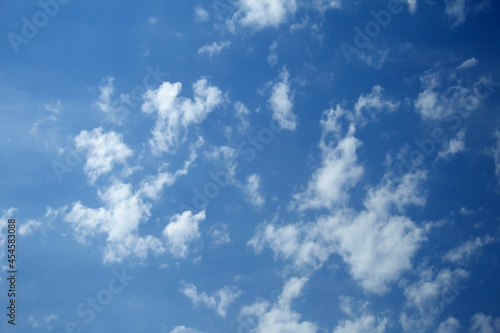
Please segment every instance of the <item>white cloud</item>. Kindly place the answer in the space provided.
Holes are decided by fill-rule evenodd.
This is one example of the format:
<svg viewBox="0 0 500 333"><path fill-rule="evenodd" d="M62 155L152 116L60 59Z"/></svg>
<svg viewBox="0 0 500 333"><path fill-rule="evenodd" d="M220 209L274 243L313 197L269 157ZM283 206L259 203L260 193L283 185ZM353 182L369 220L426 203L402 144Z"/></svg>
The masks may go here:
<svg viewBox="0 0 500 333"><path fill-rule="evenodd" d="M495 163L495 171L500 184L500 131L496 129L495 136L497 139L496 146L490 149L490 153Z"/></svg>
<svg viewBox="0 0 500 333"><path fill-rule="evenodd" d="M469 278L469 274L467 271L460 269L451 270L447 267L436 272L431 268L421 271L419 280L406 287L404 291L407 300L406 305L407 311L411 310L413 314L401 313L400 322L406 331L412 331L417 328L423 330L434 322L438 313L440 313L445 307L456 299L466 287L459 284L464 280ZM418 323L419 327L415 327Z"/></svg>
<svg viewBox="0 0 500 333"><path fill-rule="evenodd" d="M339 0L315 0L311 3L315 8L321 12L332 9L340 9L341 7L341 1Z"/></svg>
<svg viewBox="0 0 500 333"><path fill-rule="evenodd" d="M246 133L250 126L250 122L248 120L248 116L250 112L246 106L241 102L237 102L234 104L235 116L240 119L241 123L237 126L238 131L242 134Z"/></svg>
<svg viewBox="0 0 500 333"><path fill-rule="evenodd" d="M465 150L465 131L463 128L457 135L457 137L450 140L445 146L444 150L439 152L438 157L442 159L449 159L452 155L456 154Z"/></svg>
<svg viewBox="0 0 500 333"><path fill-rule="evenodd" d="M278 45L277 41L274 41L271 45L269 49L270 49L270 52L267 58L267 61L271 67L275 66L277 64L278 60L278 56L276 51L278 46Z"/></svg>
<svg viewBox="0 0 500 333"><path fill-rule="evenodd" d="M422 118L432 120L439 120L454 114L474 111L478 109L480 105L480 101L473 88L463 87L459 80L456 85L452 85L440 93L439 89L442 85L441 73L429 71L420 77L421 84L424 89L418 96L414 103L416 111L421 114Z"/></svg>
<svg viewBox="0 0 500 333"><path fill-rule="evenodd" d="M354 136L354 126L351 126L346 136L331 143L326 143L326 137L331 133L338 137L340 130L340 126L337 119L344 114L343 108L337 107L337 109L331 109L324 112L324 116L321 122L323 130L322 138L320 142L320 146L322 153L322 160L321 167L314 172L305 191L294 195L294 203L299 210L324 208L329 209L333 209L336 204L344 203L346 199L346 191L354 186L360 179L363 173L363 168L357 164L357 157L356 150L360 146L360 142Z"/></svg>
<svg viewBox="0 0 500 333"><path fill-rule="evenodd" d="M458 247L450 250L444 255L443 259L450 262L455 263L460 263L469 260L473 255L477 251L484 246L493 242L495 238L488 236L483 237L478 237L473 240L470 240L463 243Z"/></svg>
<svg viewBox="0 0 500 333"><path fill-rule="evenodd" d="M333 333L349 333L353 332L374 333L381 333L385 332L388 320L385 317L381 318L376 317L367 311L368 302L363 302L355 301L352 297L340 296L339 298L341 302L340 309L351 319L341 320L337 326L333 331Z"/></svg>
<svg viewBox="0 0 500 333"><path fill-rule="evenodd" d="M451 28L457 27L462 24L466 21L466 18L468 11L466 7L466 0L446 0L445 14L447 15L449 19L453 21Z"/></svg>
<svg viewBox="0 0 500 333"><path fill-rule="evenodd" d="M125 164L128 157L132 156L133 152L127 145L123 143L123 137L122 135L112 131L111 132L103 133L102 128L96 128L91 131L82 131L75 139L75 144L77 151L85 154L87 160L84 169L91 183L94 183L97 178L102 175L110 172L116 164Z"/></svg>
<svg viewBox="0 0 500 333"><path fill-rule="evenodd" d="M195 215L193 215L191 211L186 211L181 214L177 214L172 217L170 222L163 231L163 235L167 238L169 249L174 256L183 258L187 256L189 252L189 248L192 243L198 240L201 236L199 232L199 223L206 219L205 211L202 211Z"/></svg>
<svg viewBox="0 0 500 333"><path fill-rule="evenodd" d="M204 292L198 294L197 288L192 284L188 284L183 281L183 287L179 290L193 302L194 306L204 305L205 306L216 311L219 316L224 317L226 316L227 310L230 304L234 302L236 298L240 296L242 292L234 287L226 286L223 288L216 291L210 295Z"/></svg>
<svg viewBox="0 0 500 333"><path fill-rule="evenodd" d="M195 7L195 9L196 21L200 22L204 22L208 21L209 17L209 13L200 5L199 5Z"/></svg>
<svg viewBox="0 0 500 333"><path fill-rule="evenodd" d="M260 192L260 178L257 174L253 174L248 177L247 178L247 183L245 186L245 191L248 197L249 197L249 201L255 206L260 207L265 203L265 201L261 193Z"/></svg>
<svg viewBox="0 0 500 333"><path fill-rule="evenodd" d="M414 14L416 12L417 8L417 0L406 0L408 4L409 8L409 12L412 14Z"/></svg>
<svg viewBox="0 0 500 333"><path fill-rule="evenodd" d="M190 126L200 124L207 116L211 112L218 106L223 103L223 99L222 92L216 87L210 86L204 77L193 84L194 96L194 100L178 96L181 91L182 86L180 82L175 83L165 82L156 90L148 90L144 97L145 101L142 107L143 112L150 113L156 111L158 115L158 119L152 132L153 137L150 141L153 153L158 155L164 152L174 152L180 143L186 140L186 134Z"/></svg>
<svg viewBox="0 0 500 333"><path fill-rule="evenodd" d="M500 331L500 317L494 318L491 316L487 316L482 313L476 313L471 319L471 333L495 333Z"/></svg>
<svg viewBox="0 0 500 333"><path fill-rule="evenodd" d="M202 333L202 332L195 329L189 328L183 325L182 325L174 328L170 333Z"/></svg>
<svg viewBox="0 0 500 333"><path fill-rule="evenodd" d="M384 90L381 86L377 85L372 88L372 90L368 95L361 94L354 106L355 114L356 119L363 119L366 112L370 118L376 118L377 114L383 111L393 112L397 110L399 106L399 102L394 102L388 98L382 95Z"/></svg>
<svg viewBox="0 0 500 333"><path fill-rule="evenodd" d="M460 324L459 320L453 317L449 317L447 320L441 323L440 324L436 330L435 333L458 333L460 328Z"/></svg>
<svg viewBox="0 0 500 333"><path fill-rule="evenodd" d="M132 193L132 185L116 182L104 191L98 190L98 196L105 206L96 209L83 206L80 201L73 204L69 213L64 217L64 221L69 223L73 226L77 240L83 244L90 238L102 233L107 235L104 257L104 262L120 262L126 257L133 254L139 258L145 258L150 251L155 254L159 254L165 251L164 247L161 241L151 235L141 237L136 234L140 223L149 220L151 205L143 201L138 194Z"/></svg>
<svg viewBox="0 0 500 333"><path fill-rule="evenodd" d="M230 236L228 230L228 225L224 224L221 224L216 226L212 226L210 230L210 234L212 238L212 246L214 247L218 247L231 242Z"/></svg>
<svg viewBox="0 0 500 333"><path fill-rule="evenodd" d="M308 321L301 321L301 315L291 309L292 302L301 295L303 287L308 280L305 278L297 278L295 277L288 280L284 285L283 290L276 303L272 304L267 301L258 301L251 305L243 307L240 313L240 317L256 317L258 320L252 328L254 333L279 333L283 332L304 333L316 333L318 329L317 325Z"/></svg>
<svg viewBox="0 0 500 333"><path fill-rule="evenodd" d="M478 60L474 57L471 58L465 61L459 66L458 65L457 69L461 70L470 68L475 66L476 64L477 66Z"/></svg>
<svg viewBox="0 0 500 333"><path fill-rule="evenodd" d="M149 25L154 25L158 23L160 19L157 17L149 17L148 22Z"/></svg>
<svg viewBox="0 0 500 333"><path fill-rule="evenodd" d="M237 21L242 25L251 27L258 30L268 27L276 27L285 22L287 18L294 15L298 7L296 0L238 0L238 10L233 17L233 21Z"/></svg>
<svg viewBox="0 0 500 333"><path fill-rule="evenodd" d="M128 115L129 111L127 107L123 105L123 101L124 95L121 96L121 99L113 100L112 97L115 91L113 84L114 78L110 76L105 78L100 86L99 85L100 94L99 98L96 103L97 107L104 113L106 114L108 120L112 121L116 124L121 124L122 120Z"/></svg>
<svg viewBox="0 0 500 333"><path fill-rule="evenodd" d="M272 117L276 120L283 129L291 130L295 130L297 124L296 123L297 116L293 112L293 95L290 91L289 76L288 70L284 67L280 75L282 81L275 84L272 89L272 95L269 100L269 106L273 113Z"/></svg>
<svg viewBox="0 0 500 333"><path fill-rule="evenodd" d="M8 209L2 209L2 213L0 221L0 259L2 259L5 254L5 249L7 248L6 243L7 236L7 231L2 230L8 228L8 220L14 218L15 220L16 216L15 215L17 211L17 209L13 207L12 207ZM17 229L17 224L16 226ZM17 219L16 222L17 223Z"/></svg>
<svg viewBox="0 0 500 333"><path fill-rule="evenodd" d="M33 232L41 227L41 222L34 220L28 220L26 223L22 224L19 228L19 235L22 236L26 236L32 234Z"/></svg>
<svg viewBox="0 0 500 333"><path fill-rule="evenodd" d="M221 43L213 42L212 44L206 45L202 47L198 50L198 54L207 53L211 59L213 54L220 54L224 48L226 48L230 46L232 44L228 41L226 41Z"/></svg>

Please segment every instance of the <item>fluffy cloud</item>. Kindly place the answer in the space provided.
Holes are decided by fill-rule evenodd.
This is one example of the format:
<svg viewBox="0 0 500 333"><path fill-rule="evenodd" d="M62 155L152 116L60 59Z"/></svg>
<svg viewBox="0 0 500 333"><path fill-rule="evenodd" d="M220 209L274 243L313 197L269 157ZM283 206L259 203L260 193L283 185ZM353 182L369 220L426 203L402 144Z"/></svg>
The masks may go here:
<svg viewBox="0 0 500 333"><path fill-rule="evenodd" d="M406 0L408 4L409 8L409 12L412 14L414 14L416 12L417 6L417 0Z"/></svg>
<svg viewBox="0 0 500 333"><path fill-rule="evenodd" d="M215 310L219 316L224 317L226 316L227 310L230 304L234 302L238 296L240 296L242 292L236 288L227 286L221 289L216 291L210 295L204 292L198 294L197 288L192 284L188 284L183 281L183 287L179 290L192 301L195 306L203 305L207 307Z"/></svg>
<svg viewBox="0 0 500 333"><path fill-rule="evenodd" d="M487 316L482 313L476 313L471 319L471 332L476 333L494 333L500 331L500 317L494 318L491 316Z"/></svg>
<svg viewBox="0 0 500 333"><path fill-rule="evenodd" d="M388 320L385 317L381 318L376 317L367 311L368 302L356 302L352 297L340 296L340 302L341 300L340 308L347 316L352 317L349 319L341 320L337 326L333 331L333 333L348 333L352 332L381 333L385 332Z"/></svg>
<svg viewBox="0 0 500 333"><path fill-rule="evenodd" d="M212 226L210 230L210 234L212 238L212 246L214 247L218 247L222 245L227 244L231 242L230 236L228 230L228 225L226 224L221 224L216 226Z"/></svg>
<svg viewBox="0 0 500 333"><path fill-rule="evenodd" d="M250 126L250 124L248 120L248 116L250 112L246 106L241 102L237 102L234 104L235 116L240 119L240 124L237 128L239 132L243 134L247 131Z"/></svg>
<svg viewBox="0 0 500 333"><path fill-rule="evenodd" d="M199 227L199 223L203 221L206 217L205 211L202 211L195 215L193 215L191 211L186 211L181 214L177 214L172 217L170 222L163 231L163 235L166 237L169 247L170 252L175 256L180 257L186 257L189 252L189 245L200 238Z"/></svg>
<svg viewBox="0 0 500 333"><path fill-rule="evenodd" d="M195 11L196 21L200 22L204 22L208 21L209 17L209 13L200 5L199 5L195 7Z"/></svg>
<svg viewBox="0 0 500 333"><path fill-rule="evenodd" d="M239 0L237 4L238 10L234 16L233 21L237 21L242 25L251 27L258 30L268 27L276 27L285 22L288 17L294 15L298 7L296 0Z"/></svg>
<svg viewBox="0 0 500 333"><path fill-rule="evenodd" d="M91 183L95 182L99 176L109 173L116 164L125 164L128 157L132 156L133 152L123 141L123 136L113 131L105 133L104 134L102 128L96 128L91 131L82 131L75 139L75 144L77 151L84 154L87 160L84 169Z"/></svg>
<svg viewBox="0 0 500 333"><path fill-rule="evenodd" d="M441 323L440 324L436 330L435 333L458 333L460 328L460 324L458 320L457 319L453 317L449 317L447 320Z"/></svg>
<svg viewBox="0 0 500 333"><path fill-rule="evenodd" d="M247 183L245 186L245 191L248 197L250 202L255 206L260 207L265 203L265 201L261 193L260 192L260 177L256 174L251 174L247 179Z"/></svg>
<svg viewBox="0 0 500 333"><path fill-rule="evenodd" d="M157 112L158 118L152 133L153 137L150 141L153 153L158 155L164 152L174 152L180 143L185 141L188 128L201 123L215 108L223 103L223 98L222 93L219 88L209 85L207 79L203 78L193 84L194 99L190 99L179 96L182 86L180 82L173 83L165 82L156 90L148 90L144 97L145 101L142 107L143 112L148 113Z"/></svg>
<svg viewBox="0 0 500 333"><path fill-rule="evenodd" d="M353 187L359 180L363 173L363 168L357 164L357 157L356 150L360 146L360 142L354 136L354 126L350 127L346 135L342 138L338 137L340 133L340 126L337 119L343 114L343 110L339 107L336 109L332 109L325 111L323 119L321 123L323 130L322 138L320 142L320 148L322 152L322 160L321 167L314 172L305 191L294 195L295 204L299 210L324 208L333 209L336 203L343 202L346 198L345 194L347 190ZM328 143L327 138L330 133L339 138Z"/></svg>
<svg viewBox="0 0 500 333"><path fill-rule="evenodd" d="M363 123L367 121L363 120L367 117L372 119L376 118L377 114L383 111L393 112L397 110L399 106L399 102L394 102L388 98L382 95L384 90L381 86L377 85L372 88L372 91L366 95L362 94L358 99L354 106L355 115L355 119Z"/></svg>
<svg viewBox="0 0 500 333"><path fill-rule="evenodd" d="M198 54L200 54L207 53L211 59L213 54L217 54L221 53L223 49L229 47L231 43L228 41L220 43L214 42L212 44L206 45L202 47L198 50Z"/></svg>
<svg viewBox="0 0 500 333"><path fill-rule="evenodd" d="M411 284L405 288L404 293L407 299L406 306L408 310L412 309L412 314L402 313L400 320L403 327L406 331L413 331L416 329L422 330L432 325L438 314L442 312L445 307L456 299L466 287L461 285L461 282L469 277L469 273L465 270L459 269L452 270L445 268L438 271L431 268L421 271L419 280Z"/></svg>
<svg viewBox="0 0 500 333"><path fill-rule="evenodd" d="M290 91L289 77L289 73L287 69L283 68L280 75L282 81L275 84L272 89L272 95L268 101L270 109L274 112L272 116L283 129L292 130L292 131L296 129L297 116L293 112L293 96Z"/></svg>
<svg viewBox="0 0 500 333"><path fill-rule="evenodd" d="M450 140L445 146L444 150L440 152L439 151L438 157L442 159L449 159L450 157L451 156L456 154L465 150L465 130L462 129L457 135L457 137Z"/></svg>
<svg viewBox="0 0 500 333"><path fill-rule="evenodd" d="M242 318L254 316L258 319L257 324L249 320L247 325L253 324L252 332L259 333L278 333L283 332L306 333L316 333L318 330L316 324L306 321L300 321L301 317L299 313L295 312L291 309L292 301L300 296L305 284L308 280L305 278L297 278L295 277L288 280L284 285L283 290L276 303L272 304L267 301L258 301L251 305L242 308L240 315Z"/></svg>
<svg viewBox="0 0 500 333"><path fill-rule="evenodd" d="M421 84L424 89L418 96L414 103L416 111L421 114L423 119L438 120L445 118L457 113L465 117L469 116L467 114L478 109L480 105L480 101L474 88L479 83L476 82L473 88L463 86L460 81L443 90L442 88L444 79L439 72L428 71L420 77ZM455 75L450 76L455 78Z"/></svg>
<svg viewBox="0 0 500 333"><path fill-rule="evenodd" d="M100 111L106 114L106 119L116 124L121 124L124 119L128 114L129 112L128 108L124 105L125 99L124 101L125 95L121 95L120 99L113 100L112 97L115 92L114 85L113 86L114 78L112 77L107 77L99 87L100 93L99 97L96 104ZM150 24L152 19L154 20L154 18L149 18Z"/></svg>
<svg viewBox="0 0 500 333"><path fill-rule="evenodd" d="M337 9L341 8L341 1L339 0L315 0L311 3L315 8L321 12L323 12L330 9Z"/></svg>
<svg viewBox="0 0 500 333"><path fill-rule="evenodd" d="M475 66L478 62L478 60L474 57L471 58L463 62L457 69L461 70L470 68Z"/></svg>

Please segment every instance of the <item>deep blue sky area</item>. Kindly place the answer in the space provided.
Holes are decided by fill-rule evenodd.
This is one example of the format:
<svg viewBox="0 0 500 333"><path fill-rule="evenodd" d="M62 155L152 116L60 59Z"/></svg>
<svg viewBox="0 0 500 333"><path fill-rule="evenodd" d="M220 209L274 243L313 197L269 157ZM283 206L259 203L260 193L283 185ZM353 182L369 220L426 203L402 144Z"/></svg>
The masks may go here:
<svg viewBox="0 0 500 333"><path fill-rule="evenodd" d="M398 0L374 1L350 0L78 1L72 0L4 1L0 1L0 173L2 188L0 192L0 332L315 333L419 333L500 332L500 212L498 206L500 191L500 21L500 3L492 0ZM16 252L9 249L9 218L16 219ZM16 268L15 296L9 294L9 264ZM7 307L12 300L16 302L15 318Z"/></svg>

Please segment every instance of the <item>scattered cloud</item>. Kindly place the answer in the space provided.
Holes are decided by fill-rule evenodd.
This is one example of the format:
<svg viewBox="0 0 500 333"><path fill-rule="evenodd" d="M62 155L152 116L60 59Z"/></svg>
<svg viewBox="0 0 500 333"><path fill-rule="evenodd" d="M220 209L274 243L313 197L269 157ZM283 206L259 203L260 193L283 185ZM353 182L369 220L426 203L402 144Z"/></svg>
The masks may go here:
<svg viewBox="0 0 500 333"><path fill-rule="evenodd" d="M500 331L500 317L494 318L492 316L488 316L482 313L475 313L471 319L471 332L476 333L492 333Z"/></svg>
<svg viewBox="0 0 500 333"><path fill-rule="evenodd" d="M206 54L208 54L210 58L215 54L220 54L224 48L226 48L230 46L232 42L226 41L221 43L213 42L212 44L206 45L202 47L198 50L198 54L208 53Z"/></svg>
<svg viewBox="0 0 500 333"><path fill-rule="evenodd" d="M210 295L204 292L198 294L197 288L192 284L182 282L183 286L180 290L180 292L187 296L193 303L194 306L202 305L208 308L215 310L220 317L225 317L229 306L232 303L241 295L241 291L234 287L227 286L223 288L216 291Z"/></svg>
<svg viewBox="0 0 500 333"><path fill-rule="evenodd" d="M451 139L448 143L445 144L444 150L439 152L438 155L439 158L447 160L448 159L453 155L454 155L465 150L465 130L463 129L457 134L456 138Z"/></svg>
<svg viewBox="0 0 500 333"><path fill-rule="evenodd" d="M231 242L230 236L228 230L228 225L226 224L220 224L216 226L212 226L210 230L210 235L212 238L212 246L214 247L218 247L227 244Z"/></svg>
<svg viewBox="0 0 500 333"><path fill-rule="evenodd" d="M454 263L462 263L469 260L479 249L488 244L494 242L494 238L489 236L482 237L478 237L473 240L466 241L456 248L450 250L444 255L443 260Z"/></svg>
<svg viewBox="0 0 500 333"><path fill-rule="evenodd" d="M473 57L465 61L459 66L457 68L458 70L462 70L471 68L477 65L478 61L475 57Z"/></svg>
<svg viewBox="0 0 500 333"><path fill-rule="evenodd" d="M205 22L209 20L209 13L200 5L199 5L195 7L195 11L196 21L201 22Z"/></svg>
<svg viewBox="0 0 500 333"><path fill-rule="evenodd" d="M460 327L460 321L453 317L449 317L447 320L441 323L440 324L436 330L435 333L459 333Z"/></svg>
<svg viewBox="0 0 500 333"><path fill-rule="evenodd" d="M465 23L467 14L469 10L466 6L466 0L446 0L445 13L451 21L453 21L451 27L454 28L464 23Z"/></svg>
<svg viewBox="0 0 500 333"><path fill-rule="evenodd" d="M269 48L270 52L267 58L267 61L271 67L277 65L278 61L277 49L278 45L277 41L274 41Z"/></svg>
<svg viewBox="0 0 500 333"><path fill-rule="evenodd" d="M277 27L286 21L289 17L294 15L298 8L297 0L241 0L237 2L238 10L233 17L233 21L238 21L241 25L250 27L256 30L260 30L267 27Z"/></svg>
<svg viewBox="0 0 500 333"><path fill-rule="evenodd" d="M293 131L296 129L297 123L297 116L293 112L293 95L290 91L289 74L288 70L284 67L280 73L281 82L275 83L272 89L272 95L269 100L269 106L273 113L272 117L277 121L281 128Z"/></svg>
<svg viewBox="0 0 500 333"><path fill-rule="evenodd" d="M205 211L202 211L194 215L190 211L186 211L181 214L177 214L172 217L170 222L163 231L163 235L166 237L170 251L174 256L184 258L188 255L191 243L197 241L201 236L199 230L199 225L206 217Z"/></svg>
<svg viewBox="0 0 500 333"><path fill-rule="evenodd" d="M174 328L170 333L202 333L202 332L195 329L189 328L185 326L181 325Z"/></svg>
<svg viewBox="0 0 500 333"><path fill-rule="evenodd" d="M209 85L205 78L201 78L197 82L193 84L194 100L179 96L183 85L179 82L174 83L164 82L158 89L152 90L148 90L144 97L145 101L142 107L142 111L149 114L156 111L158 117L154 128L152 132L153 136L150 143L153 153L157 155L167 152L171 153L176 151L180 143L185 141L188 128L202 122L210 112L223 103L224 99L219 88Z"/></svg>
<svg viewBox="0 0 500 333"><path fill-rule="evenodd" d="M494 135L497 140L496 145L497 146L490 148L489 152L493 158L495 165L495 172L500 184L500 131L496 130Z"/></svg>
<svg viewBox="0 0 500 333"><path fill-rule="evenodd" d="M248 177L247 178L247 184L245 185L245 189L250 202L255 206L260 207L265 203L265 201L261 193L260 192L260 178L257 174L253 174Z"/></svg>
<svg viewBox="0 0 500 333"><path fill-rule="evenodd" d="M41 222L34 220L28 220L28 221L20 226L18 231L20 236L27 236L32 234L33 232L41 227Z"/></svg>

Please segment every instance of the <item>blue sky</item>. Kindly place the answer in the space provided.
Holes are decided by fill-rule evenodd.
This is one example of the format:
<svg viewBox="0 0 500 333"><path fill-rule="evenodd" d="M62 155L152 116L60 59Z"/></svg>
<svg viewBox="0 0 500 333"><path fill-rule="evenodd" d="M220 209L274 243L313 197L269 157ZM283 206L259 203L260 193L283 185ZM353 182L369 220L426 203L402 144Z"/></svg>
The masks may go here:
<svg viewBox="0 0 500 333"><path fill-rule="evenodd" d="M17 2L1 1L2 36L0 51L1 210L0 235L2 277L7 275L7 219L18 219L16 328L2 314L1 332L66 332L267 333L500 332L499 200L500 188L500 69L498 65L500 4L490 0L401 1L323 0L105 1L42 0ZM7 280L0 279L2 305L7 305Z"/></svg>

